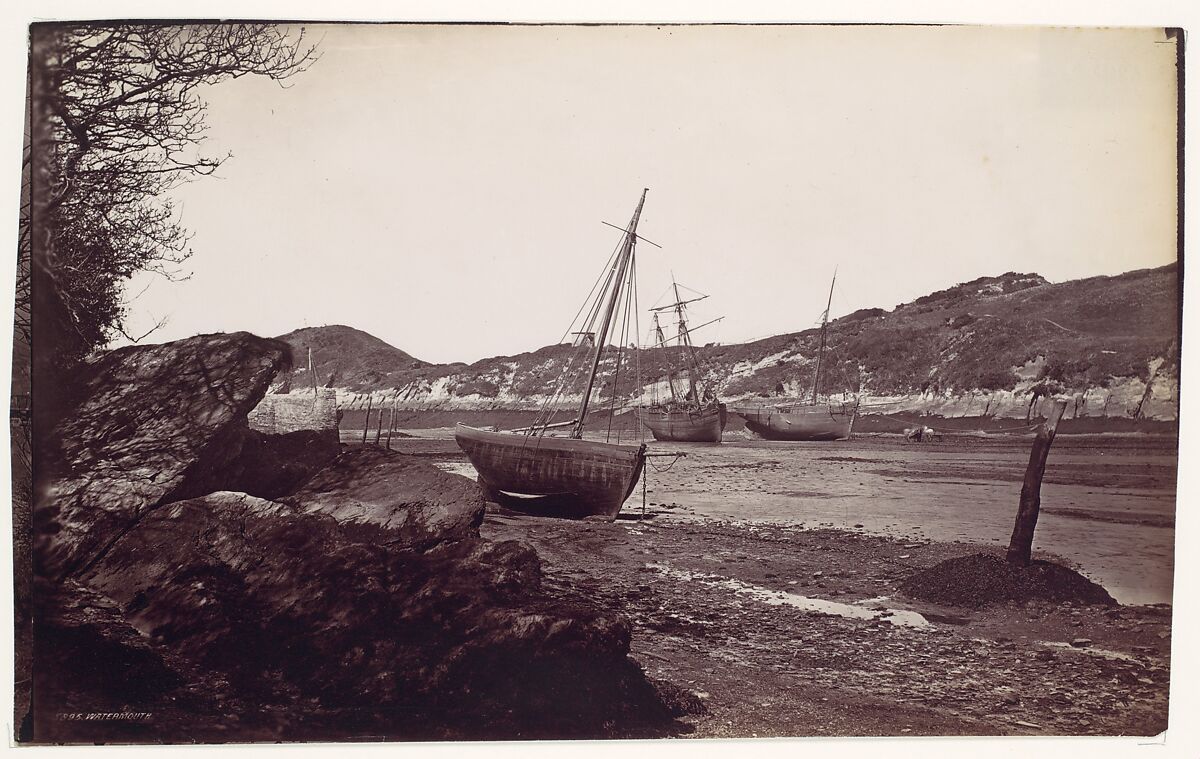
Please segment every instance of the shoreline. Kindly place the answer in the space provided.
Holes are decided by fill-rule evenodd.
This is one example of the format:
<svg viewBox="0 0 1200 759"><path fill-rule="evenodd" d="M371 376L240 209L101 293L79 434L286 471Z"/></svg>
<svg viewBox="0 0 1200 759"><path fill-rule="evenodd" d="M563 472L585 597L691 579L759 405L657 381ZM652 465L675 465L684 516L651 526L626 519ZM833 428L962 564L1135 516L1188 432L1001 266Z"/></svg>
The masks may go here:
<svg viewBox="0 0 1200 759"><path fill-rule="evenodd" d="M647 510L725 521L858 530L875 535L988 545L1007 545L1028 457L1028 442L1020 439L951 439L938 443L909 444L897 438L869 436L828 443L768 442L727 434L723 445L650 443L656 451L688 454L673 465L647 466ZM1173 589L1176 439L1076 436L1057 439L1043 483L1043 502L1035 549L1064 557L1125 604L1170 601ZM473 477L473 471L452 438L452 430L411 430L412 437L392 440L395 450L427 458L447 471ZM642 496L640 487L625 504L625 513L640 513Z"/></svg>
<svg viewBox="0 0 1200 759"><path fill-rule="evenodd" d="M854 435L902 435L906 427L928 426L947 436L983 436L999 439L1022 436L1025 429L1031 437L1033 427L1042 421L1036 417L1028 421L1021 417L969 416L945 416L907 412L884 414L861 412L855 420ZM522 427L534 423L539 415L538 409L418 408L397 408L394 419L395 428L406 432L415 429L451 429L458 421L471 426L490 427L495 425L503 429ZM1177 437L1179 428L1177 420L1134 419L1120 416L1082 416L1061 420L1057 435L1062 436L1142 435L1154 437ZM361 434L366 417L365 409L355 408L341 410L340 429L344 435ZM744 420L731 410L725 430L725 436L741 435L745 429ZM585 429L600 432L608 424L606 412L593 412ZM617 414L613 428L628 431L635 427L627 414ZM377 408L372 410L370 435L373 440L378 418ZM389 408L384 425L392 421Z"/></svg>

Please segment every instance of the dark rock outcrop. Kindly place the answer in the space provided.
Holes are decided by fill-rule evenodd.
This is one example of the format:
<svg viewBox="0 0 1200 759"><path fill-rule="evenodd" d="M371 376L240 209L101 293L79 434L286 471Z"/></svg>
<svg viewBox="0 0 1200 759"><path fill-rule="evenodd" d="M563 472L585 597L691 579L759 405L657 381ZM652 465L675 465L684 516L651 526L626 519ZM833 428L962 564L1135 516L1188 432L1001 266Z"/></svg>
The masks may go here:
<svg viewBox="0 0 1200 759"><path fill-rule="evenodd" d="M532 549L518 542L486 542L478 536L485 503L477 484L411 457L376 449L343 450L321 434L262 435L246 428L245 417L289 358L281 344L242 334L199 337L168 345L124 349L99 360L86 384L90 393L59 430L63 442L36 505L38 566L33 739L38 742L272 740L615 737L661 735L676 714L629 656L630 629L624 621L579 601L557 599L543 592L540 563ZM62 713L151 714L147 718L96 721L63 719Z"/></svg>
<svg viewBox="0 0 1200 759"><path fill-rule="evenodd" d="M630 632L625 622L581 607L546 600L540 593L540 567L535 553L518 543L451 542L418 556L349 536L333 517L237 493L222 492L157 508L118 540L80 579L123 609L124 620L150 641L228 686L229 702L255 705L238 716L250 726L259 705L297 710L278 737L289 739L374 734L405 738L599 737L670 722L670 716L639 668L627 658Z"/></svg>
<svg viewBox="0 0 1200 759"><path fill-rule="evenodd" d="M346 533L366 542L375 542L410 550L425 550L440 542L477 538L486 503L477 484L465 478L445 473L425 461L377 448L347 449L333 462L313 477L288 500L307 512L331 515L342 525Z"/></svg>
<svg viewBox="0 0 1200 759"><path fill-rule="evenodd" d="M237 449L237 455L222 471L214 472L209 482L198 484L189 495L201 495L220 490L238 491L262 498L276 498L290 494L338 457L342 450L336 430L302 430L281 434L268 434L245 428L233 444Z"/></svg>
<svg viewBox="0 0 1200 759"><path fill-rule="evenodd" d="M248 411L257 404L277 372L290 364L290 350L285 344L244 333L199 336L157 346L133 346L113 351L96 362L83 382L83 401L67 414L54 433L59 447L39 463L39 491L35 496L34 518L36 571L44 577L61 578L99 556L109 544L148 510L186 494L193 483L212 480L238 453Z"/></svg>
<svg viewBox="0 0 1200 759"><path fill-rule="evenodd" d="M71 580L57 585L39 579L37 586L38 607L36 634L40 645L50 647L57 654L52 662L44 662L54 667L58 677L41 676L40 681L51 688L72 694L107 694L106 698L119 707L124 702L148 701L183 684L184 678L167 663L159 651L124 619L120 606L108 597ZM70 711L76 699L67 696L61 703L61 711Z"/></svg>

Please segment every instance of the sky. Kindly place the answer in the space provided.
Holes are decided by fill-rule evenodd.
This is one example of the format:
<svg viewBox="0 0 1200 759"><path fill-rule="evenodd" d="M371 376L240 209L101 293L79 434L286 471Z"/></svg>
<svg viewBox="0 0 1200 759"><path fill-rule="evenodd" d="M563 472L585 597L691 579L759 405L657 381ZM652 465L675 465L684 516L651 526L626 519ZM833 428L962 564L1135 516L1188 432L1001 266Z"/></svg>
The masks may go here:
<svg viewBox="0 0 1200 759"><path fill-rule="evenodd" d="M888 308L960 282L1008 271L1037 272L1054 282L1168 264L1176 259L1176 47L1160 30L1014 27L816 26L512 27L488 26L312 25L305 32L319 43L321 59L286 86L249 77L207 88L207 154L233 153L215 176L194 181L174 191L182 222L193 234L186 282L139 275L129 286L132 335L165 316L169 321L148 342L242 328L266 336L329 323L356 326L428 362L467 361L536 349L561 337L621 234L600 222L625 225L643 188L650 188L639 232L663 247L640 246L638 279L643 310L654 304L674 278L711 297L697 306L692 323L725 317L695 340L735 342L816 326L837 267L832 317L867 307Z"/></svg>

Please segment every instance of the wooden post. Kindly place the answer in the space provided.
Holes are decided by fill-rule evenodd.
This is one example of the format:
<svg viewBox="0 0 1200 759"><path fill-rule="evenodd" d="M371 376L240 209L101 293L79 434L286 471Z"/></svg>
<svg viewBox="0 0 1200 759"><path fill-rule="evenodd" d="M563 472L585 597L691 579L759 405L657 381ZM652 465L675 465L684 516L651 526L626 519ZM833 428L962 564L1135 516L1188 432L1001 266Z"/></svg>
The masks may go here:
<svg viewBox="0 0 1200 759"><path fill-rule="evenodd" d="M383 411L382 404L378 410L377 428L374 443L377 447L379 445L382 431Z"/></svg>
<svg viewBox="0 0 1200 759"><path fill-rule="evenodd" d="M1056 434L1057 426L1066 408L1066 400L1055 400L1048 419L1041 425L1035 437L1020 496L1019 508L1014 529L1007 552L1007 561L1011 564L1022 567L1029 566L1034 533L1040 509L1040 489L1045 470L1049 450Z"/></svg>
<svg viewBox="0 0 1200 759"><path fill-rule="evenodd" d="M366 445L369 428L370 415L373 397L369 395L367 397L366 414L364 424L362 439L362 444Z"/></svg>
<svg viewBox="0 0 1200 759"><path fill-rule="evenodd" d="M394 427L397 399L398 401L399 390L395 395L394 395L390 411L389 422L389 426L387 436L387 443L386 443L388 450L391 450L391 444L392 434Z"/></svg>

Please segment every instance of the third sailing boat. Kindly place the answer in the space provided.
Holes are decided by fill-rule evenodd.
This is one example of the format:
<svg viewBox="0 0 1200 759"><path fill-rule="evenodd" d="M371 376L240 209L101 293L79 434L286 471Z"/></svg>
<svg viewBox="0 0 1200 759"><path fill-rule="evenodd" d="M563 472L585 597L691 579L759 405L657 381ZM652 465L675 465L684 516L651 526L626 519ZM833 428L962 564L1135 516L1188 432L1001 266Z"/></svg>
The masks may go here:
<svg viewBox="0 0 1200 759"><path fill-rule="evenodd" d="M826 309L822 316L819 350L816 363L811 400L782 405L750 407L734 410L745 419L747 428L767 439L774 440L827 441L849 438L858 409L858 402L837 402L828 397L823 403L818 394L827 339L828 321L836 275L836 271L831 285Z"/></svg>

